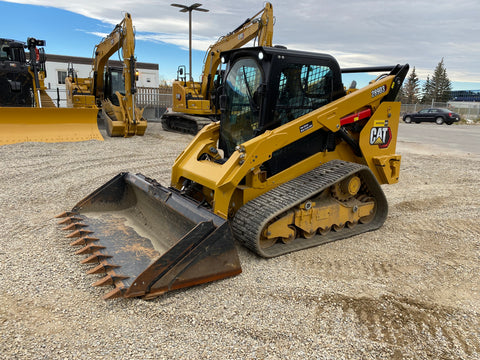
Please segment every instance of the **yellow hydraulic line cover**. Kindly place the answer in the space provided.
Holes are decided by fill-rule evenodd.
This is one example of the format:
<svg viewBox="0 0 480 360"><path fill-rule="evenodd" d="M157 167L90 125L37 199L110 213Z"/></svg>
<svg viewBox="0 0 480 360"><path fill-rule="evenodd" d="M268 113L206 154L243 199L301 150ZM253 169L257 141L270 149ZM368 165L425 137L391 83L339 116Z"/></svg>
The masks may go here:
<svg viewBox="0 0 480 360"><path fill-rule="evenodd" d="M74 142L92 140L104 140L97 126L97 109L83 108L32 108L10 107L0 107L0 145L4 145L25 142Z"/></svg>

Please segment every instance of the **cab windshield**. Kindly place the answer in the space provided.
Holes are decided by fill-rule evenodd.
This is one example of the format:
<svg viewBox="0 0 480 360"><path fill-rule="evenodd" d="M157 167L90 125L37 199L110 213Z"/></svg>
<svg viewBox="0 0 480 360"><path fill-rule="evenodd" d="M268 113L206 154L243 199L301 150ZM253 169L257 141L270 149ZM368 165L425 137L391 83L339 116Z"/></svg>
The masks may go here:
<svg viewBox="0 0 480 360"><path fill-rule="evenodd" d="M263 81L263 74L262 70L256 61L251 58L244 58L237 61L231 68L227 76L224 86L226 98L226 104L225 109L222 113L221 131L222 147L227 158L234 152L236 146L251 139L256 135L256 131L259 127L260 108L261 102L260 88Z"/></svg>

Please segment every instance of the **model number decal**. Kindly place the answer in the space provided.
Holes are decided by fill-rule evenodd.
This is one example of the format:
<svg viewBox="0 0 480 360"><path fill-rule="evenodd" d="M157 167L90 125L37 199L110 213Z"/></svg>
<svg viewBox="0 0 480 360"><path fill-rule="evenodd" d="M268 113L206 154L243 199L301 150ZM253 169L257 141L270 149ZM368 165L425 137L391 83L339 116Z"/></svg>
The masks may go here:
<svg viewBox="0 0 480 360"><path fill-rule="evenodd" d="M377 88L373 90L372 89L371 95L373 99L375 97L386 92L387 90L386 84L382 86Z"/></svg>
<svg viewBox="0 0 480 360"><path fill-rule="evenodd" d="M312 128L313 126L313 125L312 121L309 122L304 124L300 126L300 133L302 133Z"/></svg>

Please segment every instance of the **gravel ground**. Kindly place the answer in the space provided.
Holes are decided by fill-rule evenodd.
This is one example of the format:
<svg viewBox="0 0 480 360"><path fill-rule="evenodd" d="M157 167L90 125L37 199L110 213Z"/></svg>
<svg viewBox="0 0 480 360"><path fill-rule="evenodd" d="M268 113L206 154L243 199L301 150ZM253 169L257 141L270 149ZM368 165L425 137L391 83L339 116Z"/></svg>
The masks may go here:
<svg viewBox="0 0 480 360"><path fill-rule="evenodd" d="M243 273L236 277L167 294L150 301L135 299L102 300L105 289L90 286L101 276L85 275L90 266L82 265L57 225L54 215L70 208L80 199L121 171L140 172L168 186L172 162L190 140L191 136L163 132L159 123L150 123L145 137L73 143L23 143L0 147L2 170L0 174L0 211L2 218L0 229L0 358L7 359L367 359L478 359L480 355L480 212L479 199L480 157L461 153L443 154L428 147L399 141L398 151L402 156L401 179L398 184L384 187L391 209L385 225L377 231L269 260L260 258L238 246Z"/></svg>

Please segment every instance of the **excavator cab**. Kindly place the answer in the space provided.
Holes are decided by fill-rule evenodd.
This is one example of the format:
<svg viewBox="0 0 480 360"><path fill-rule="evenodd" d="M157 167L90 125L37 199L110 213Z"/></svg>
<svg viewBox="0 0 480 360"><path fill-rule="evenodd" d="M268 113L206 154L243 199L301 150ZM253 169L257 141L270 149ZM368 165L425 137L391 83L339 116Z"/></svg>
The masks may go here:
<svg viewBox="0 0 480 360"><path fill-rule="evenodd" d="M28 70L24 48L25 43L8 39L0 39L0 106L31 107L33 103L32 80Z"/></svg>
<svg viewBox="0 0 480 360"><path fill-rule="evenodd" d="M116 93L117 91L121 95L125 96L125 86L121 68L110 67L105 71L104 80L104 98L110 100L113 105L120 106L120 102Z"/></svg>

